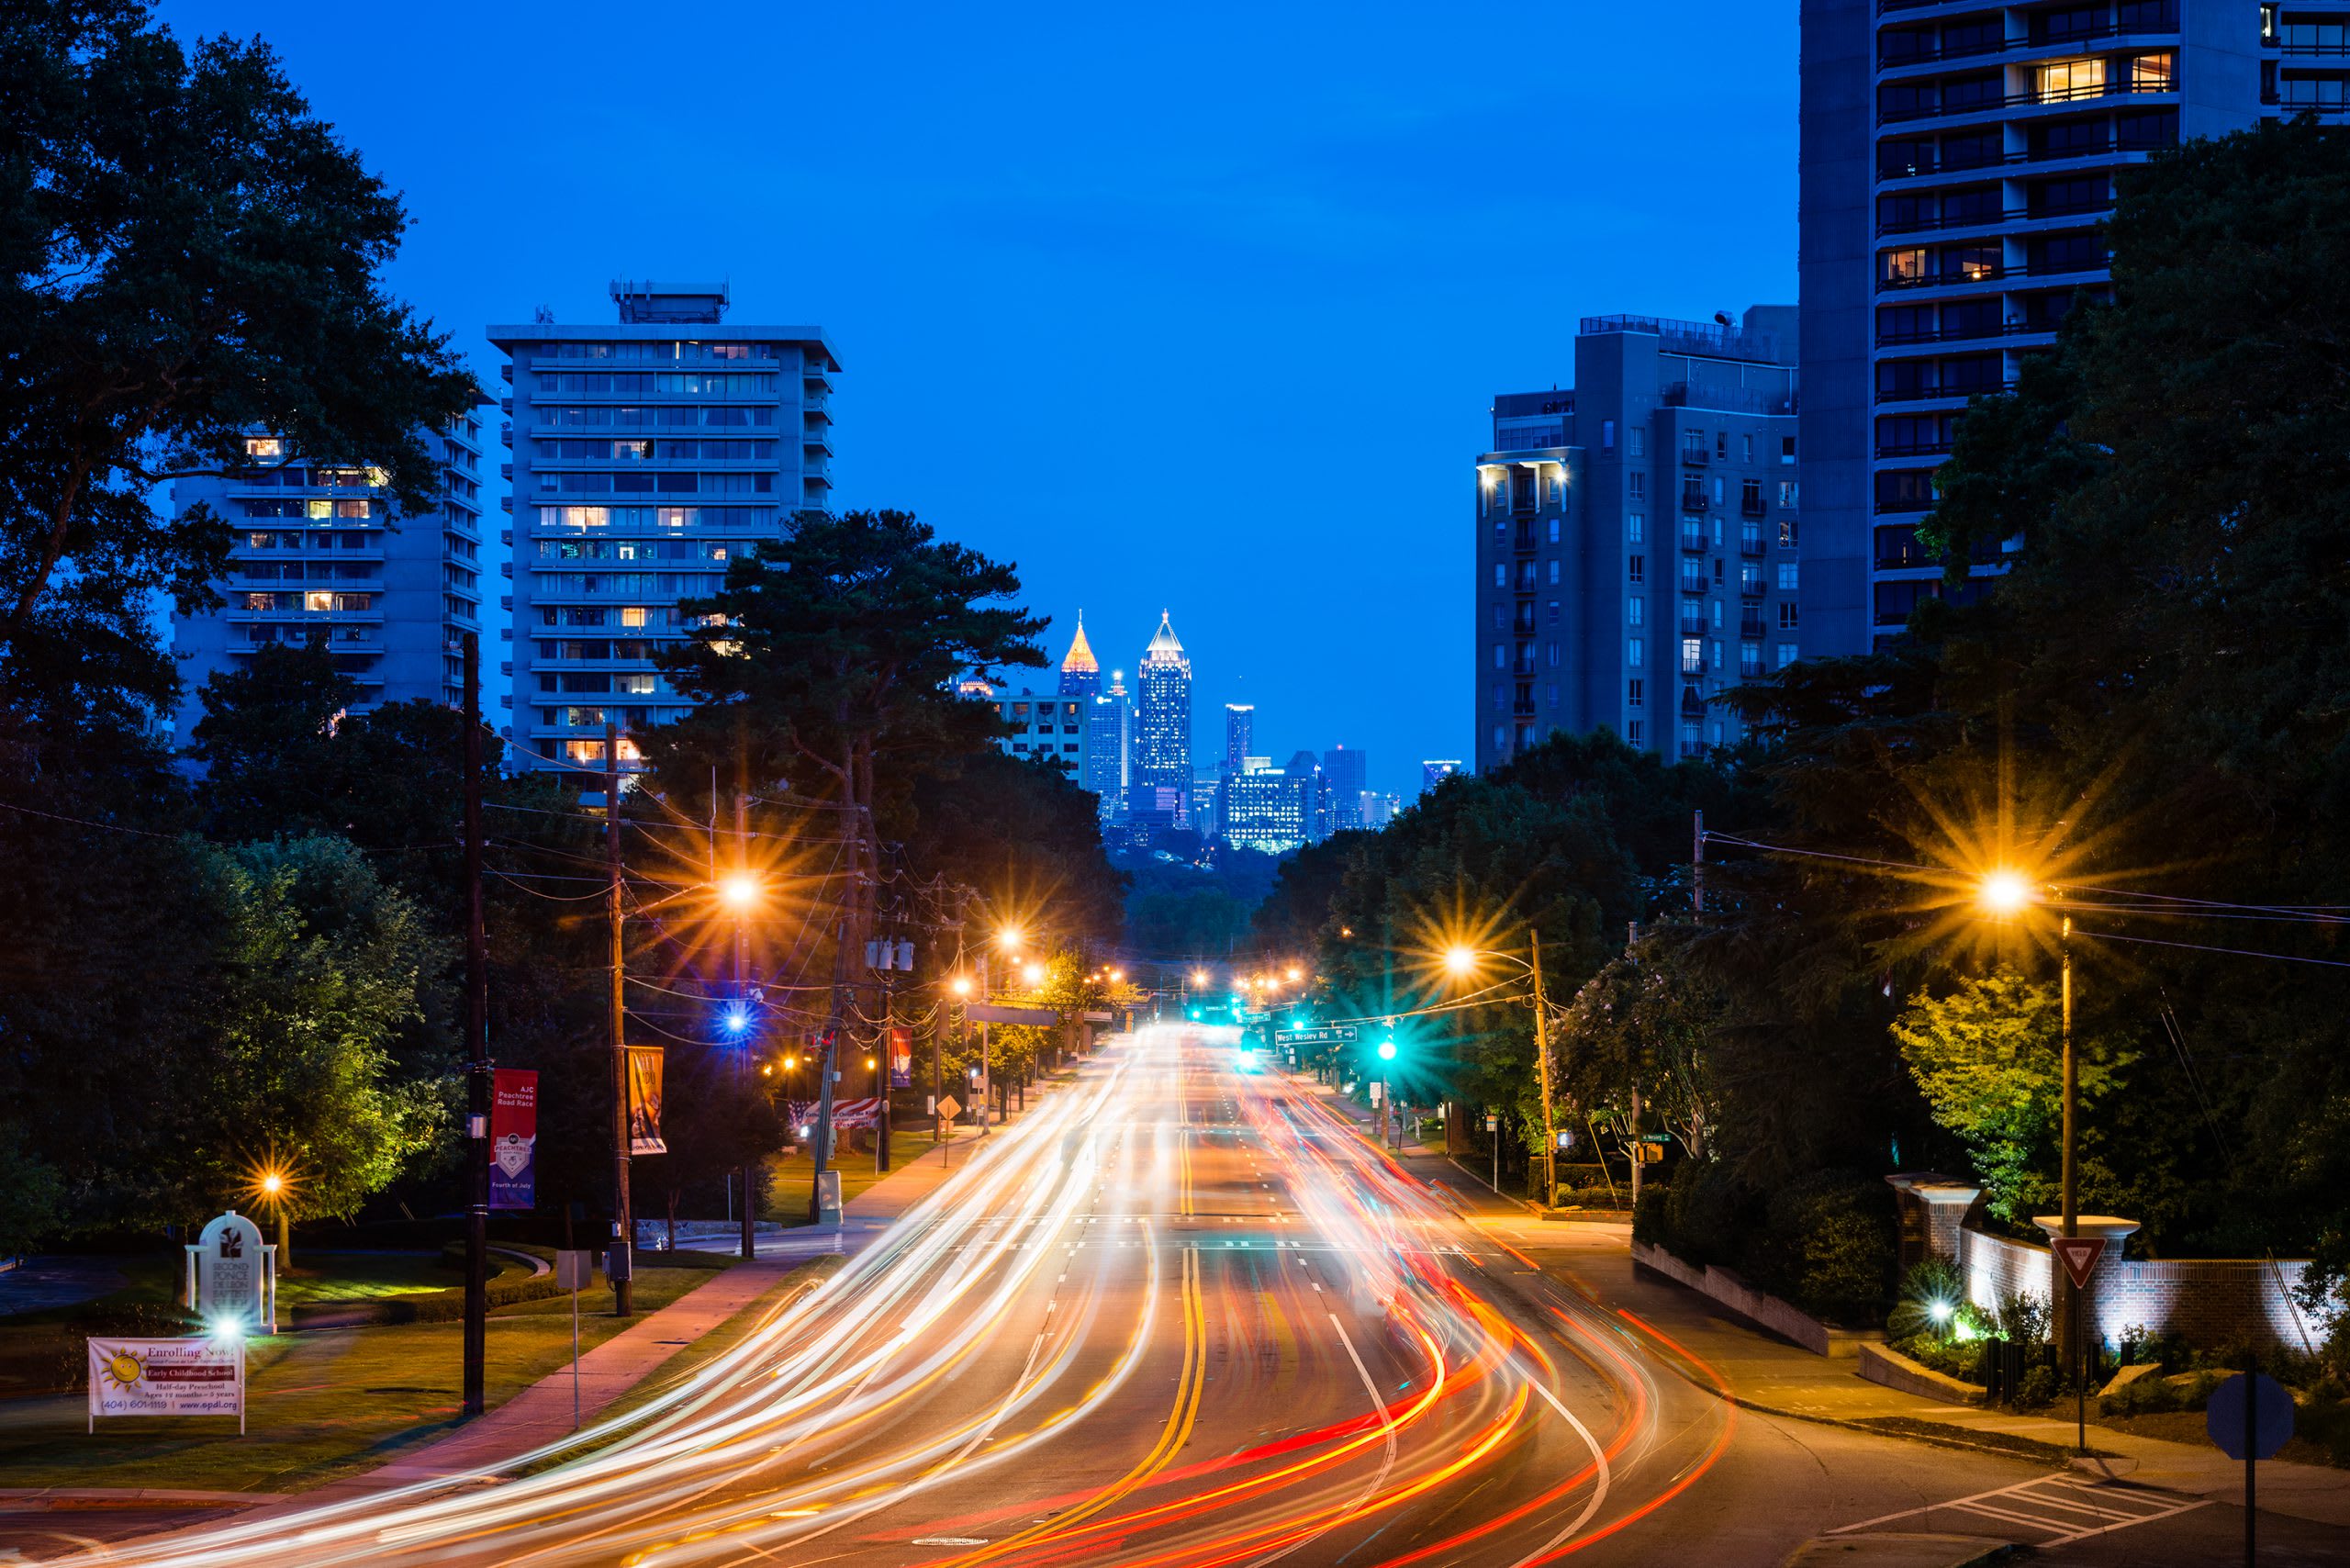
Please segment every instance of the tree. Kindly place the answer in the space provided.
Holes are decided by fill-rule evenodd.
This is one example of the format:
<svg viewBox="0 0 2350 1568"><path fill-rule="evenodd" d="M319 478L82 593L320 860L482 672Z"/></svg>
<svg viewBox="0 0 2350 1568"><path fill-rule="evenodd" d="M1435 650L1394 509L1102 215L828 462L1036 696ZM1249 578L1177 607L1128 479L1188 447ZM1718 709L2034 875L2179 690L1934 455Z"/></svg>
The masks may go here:
<svg viewBox="0 0 2350 1568"><path fill-rule="evenodd" d="M447 342L380 286L407 220L400 203L310 111L263 43L216 38L185 49L141 0L24 0L0 16L0 354L13 369L0 387L0 422L11 434L0 459L0 694L127 684L151 702L167 698L174 682L145 624L150 597L168 593L185 609L210 603L227 556L228 531L201 507L166 521L149 504L156 482L245 465L247 432L265 429L320 460L382 468L405 511L430 509L440 475L419 433L458 412L476 386Z"/></svg>
<svg viewBox="0 0 2350 1568"><path fill-rule="evenodd" d="M1554 1037L1560 1085L1576 1106L1628 1114L1632 1094L1676 1137L1690 1159L1713 1158L1712 1141L1723 1111L1715 1051L1727 1010L1713 977L1691 960L1684 943L1653 932L1603 966L1576 993L1560 1016Z"/></svg>
<svg viewBox="0 0 2350 1568"><path fill-rule="evenodd" d="M1893 1036L1937 1121L1965 1142L1990 1213L2011 1225L2027 1226L2035 1215L2055 1212L2062 1103L2060 999L2053 989L2002 969L1964 980L1946 994L1914 996L1892 1026ZM2124 1048L2076 1036L2080 1098L2086 1129L2098 1103L2115 1091L2132 1055Z"/></svg>
<svg viewBox="0 0 2350 1568"><path fill-rule="evenodd" d="M692 774L715 760L753 789L778 779L848 810L851 890L878 886L876 808L905 799L921 762L985 750L1002 727L991 707L958 696L958 678L1008 666L1042 666L1046 657L1035 640L1046 622L1006 602L1019 591L1016 569L938 537L911 513L887 510L803 515L791 534L766 551L733 561L719 594L683 607L699 622L687 642L662 654L669 679L698 704L689 717L646 737L648 754L665 775ZM859 894L848 899L854 943L870 927Z"/></svg>
<svg viewBox="0 0 2350 1568"><path fill-rule="evenodd" d="M183 1210L238 1195L262 1163L280 1163L289 1171L298 1213L346 1216L429 1148L452 1118L453 1084L445 1031L424 1028L449 1002L430 980L442 966L426 921L407 898L384 887L364 857L337 839L313 838L207 854L228 923L216 961L219 991L211 1024L212 1046L186 1087L202 1109L173 1167L178 1178L172 1199Z"/></svg>

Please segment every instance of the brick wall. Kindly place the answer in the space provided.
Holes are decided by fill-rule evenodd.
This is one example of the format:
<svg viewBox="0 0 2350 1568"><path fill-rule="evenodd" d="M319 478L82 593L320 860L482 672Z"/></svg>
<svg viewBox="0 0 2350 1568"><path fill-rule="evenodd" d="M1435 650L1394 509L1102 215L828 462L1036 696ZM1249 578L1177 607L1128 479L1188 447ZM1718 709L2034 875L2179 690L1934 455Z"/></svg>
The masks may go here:
<svg viewBox="0 0 2350 1568"><path fill-rule="evenodd" d="M2279 1342L2294 1348L2323 1342L2327 1326L2301 1312L2291 1297L2309 1266L2302 1260L2186 1260L2124 1261L2109 1248L2091 1284L2087 1324L2090 1334L2110 1347L2132 1327L2157 1335L2177 1335L2195 1346L2209 1348L2240 1338ZM1957 1260L1966 1275L1969 1299L1988 1311L2006 1294L2023 1290L2049 1301L2054 1273L2053 1258L2047 1247L1998 1238L1969 1228L1959 1233Z"/></svg>

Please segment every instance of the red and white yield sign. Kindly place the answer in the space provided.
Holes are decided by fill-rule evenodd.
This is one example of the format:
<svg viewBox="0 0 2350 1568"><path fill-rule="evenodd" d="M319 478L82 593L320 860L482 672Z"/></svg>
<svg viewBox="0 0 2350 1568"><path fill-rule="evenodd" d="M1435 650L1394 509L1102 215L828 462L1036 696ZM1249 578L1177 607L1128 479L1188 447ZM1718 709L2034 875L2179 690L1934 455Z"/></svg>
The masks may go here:
<svg viewBox="0 0 2350 1568"><path fill-rule="evenodd" d="M2107 1246L2103 1238L2052 1238L2051 1246L2076 1290L2087 1290Z"/></svg>

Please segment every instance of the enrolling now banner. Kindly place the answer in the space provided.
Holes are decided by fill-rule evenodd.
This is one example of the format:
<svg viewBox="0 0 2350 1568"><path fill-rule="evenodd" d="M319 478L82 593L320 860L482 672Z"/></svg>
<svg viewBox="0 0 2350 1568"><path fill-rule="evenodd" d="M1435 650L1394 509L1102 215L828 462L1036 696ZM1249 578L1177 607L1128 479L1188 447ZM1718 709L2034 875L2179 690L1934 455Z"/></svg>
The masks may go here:
<svg viewBox="0 0 2350 1568"><path fill-rule="evenodd" d="M490 1142L489 1205L492 1209L529 1209L534 1206L537 1090L538 1073L533 1070L499 1069L493 1072Z"/></svg>
<svg viewBox="0 0 2350 1568"><path fill-rule="evenodd" d="M628 1123L631 1155L659 1155L667 1152L661 1127L664 1089L664 1048L659 1047L628 1047L627 1053L629 1095Z"/></svg>
<svg viewBox="0 0 2350 1568"><path fill-rule="evenodd" d="M158 1415L236 1416L243 1430L245 1380L245 1344L241 1335L218 1337L127 1339L88 1338L88 1415L92 1430L98 1417Z"/></svg>

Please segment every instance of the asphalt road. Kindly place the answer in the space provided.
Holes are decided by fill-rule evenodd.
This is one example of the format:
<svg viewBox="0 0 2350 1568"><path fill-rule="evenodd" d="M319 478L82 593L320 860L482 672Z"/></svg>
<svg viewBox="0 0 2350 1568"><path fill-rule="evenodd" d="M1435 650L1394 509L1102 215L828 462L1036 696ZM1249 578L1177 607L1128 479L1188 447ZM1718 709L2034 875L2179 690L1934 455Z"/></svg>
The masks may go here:
<svg viewBox="0 0 2350 1568"><path fill-rule="evenodd" d="M84 1559L118 1563L627 1563L631 1568L842 1564L1327 1564L1778 1563L1807 1540L1857 1524L1843 1541L1918 1530L2001 1534L1998 1518L1940 1506L1975 1495L2106 1524L2039 1466L1743 1413L1699 1387L1709 1372L1633 1317L1565 1289L1285 1082L1239 1071L1231 1049L1196 1032L1164 1030L1112 1049L813 1295L643 1410L605 1428L597 1452L527 1477L399 1494L118 1544ZM2006 1527L2061 1561L2206 1562L2230 1511L2205 1506L2065 1544Z"/></svg>

